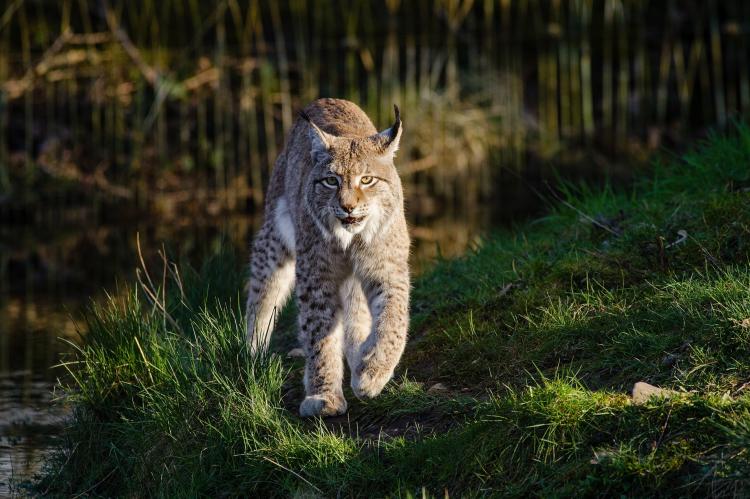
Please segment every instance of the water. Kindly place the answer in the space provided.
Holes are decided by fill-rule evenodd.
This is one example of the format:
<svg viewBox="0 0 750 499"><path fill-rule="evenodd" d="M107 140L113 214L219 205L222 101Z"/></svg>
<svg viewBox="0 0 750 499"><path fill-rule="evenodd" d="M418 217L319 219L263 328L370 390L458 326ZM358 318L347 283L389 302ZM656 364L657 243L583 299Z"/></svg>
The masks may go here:
<svg viewBox="0 0 750 499"><path fill-rule="evenodd" d="M57 373L50 367L58 362L61 353L69 347L59 339L70 335L74 328L72 320L60 311L58 303L45 303L40 299L30 302L23 298L4 299L0 307L0 356L0 466L0 497L10 493L10 481L21 481L30 477L37 471L45 455L52 450L68 409L63 403L53 403L55 382Z"/></svg>

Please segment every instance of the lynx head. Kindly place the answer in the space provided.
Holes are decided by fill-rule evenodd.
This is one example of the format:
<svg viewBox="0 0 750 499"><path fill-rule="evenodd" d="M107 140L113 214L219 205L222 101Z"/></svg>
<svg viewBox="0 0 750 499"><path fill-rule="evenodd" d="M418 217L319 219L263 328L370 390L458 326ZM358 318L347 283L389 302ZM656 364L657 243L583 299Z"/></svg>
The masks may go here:
<svg viewBox="0 0 750 499"><path fill-rule="evenodd" d="M345 247L354 234L361 233L368 242L403 204L403 197L400 180L393 161L399 144L402 130L399 109L395 106L395 124L382 132L362 138L338 137L323 131L304 114L301 115L309 124L311 155L314 165L306 186L307 200L311 214L324 233L337 235Z"/></svg>

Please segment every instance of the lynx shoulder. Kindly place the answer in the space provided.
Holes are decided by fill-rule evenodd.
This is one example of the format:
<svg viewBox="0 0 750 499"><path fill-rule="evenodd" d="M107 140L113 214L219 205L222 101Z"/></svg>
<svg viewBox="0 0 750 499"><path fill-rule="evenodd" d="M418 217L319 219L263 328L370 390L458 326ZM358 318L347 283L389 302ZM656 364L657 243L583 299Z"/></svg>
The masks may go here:
<svg viewBox="0 0 750 499"><path fill-rule="evenodd" d="M293 126L284 149L277 159L266 197L264 224L253 241L247 305L247 338L253 352L267 349L278 313L294 290L299 308L299 340L306 357L304 381L306 396L300 407L301 416L342 414L347 407L342 388L345 358L351 373L351 386L357 398L377 396L392 376L403 352L407 337L410 282L408 260L410 243L404 214L402 185L393 161L403 131L399 111L395 106L395 124L379 133L366 114L352 102L335 99L320 99L307 106Z"/></svg>

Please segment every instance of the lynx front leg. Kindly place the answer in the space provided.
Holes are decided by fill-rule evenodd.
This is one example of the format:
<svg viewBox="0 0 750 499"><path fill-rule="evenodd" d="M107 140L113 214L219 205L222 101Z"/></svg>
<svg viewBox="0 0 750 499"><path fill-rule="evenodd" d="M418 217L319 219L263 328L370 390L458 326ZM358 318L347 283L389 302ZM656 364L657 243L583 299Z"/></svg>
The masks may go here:
<svg viewBox="0 0 750 499"><path fill-rule="evenodd" d="M277 317L290 294L294 284L295 272L295 264L293 255L284 245L280 237L276 232L270 222L266 222L254 240L251 261L251 276L248 283L248 298L246 307L247 337L251 352L265 351L268 347L271 334L275 326Z"/></svg>
<svg viewBox="0 0 750 499"><path fill-rule="evenodd" d="M344 347L342 316L338 291L333 279L324 277L314 281L310 276L321 275L319 267L314 269L304 264L298 269L299 283L297 289L297 295L299 308L300 342L306 354L306 360L304 380L306 395L300 407L300 415L304 417L311 416L330 416L342 414L348 409L342 388Z"/></svg>
<svg viewBox="0 0 750 499"><path fill-rule="evenodd" d="M398 268L391 271L388 276L381 280L372 280L366 283L365 289L373 319L372 331L361 347L361 356L357 366L352 366L352 389L358 398L371 398L377 396L391 378L405 348L408 326L409 288L408 268Z"/></svg>
<svg viewBox="0 0 750 499"><path fill-rule="evenodd" d="M350 371L354 374L359 366L362 346L369 336L372 330L372 319L368 303L359 280L353 276L345 281L341 288L340 293L344 315L344 329L345 351Z"/></svg>

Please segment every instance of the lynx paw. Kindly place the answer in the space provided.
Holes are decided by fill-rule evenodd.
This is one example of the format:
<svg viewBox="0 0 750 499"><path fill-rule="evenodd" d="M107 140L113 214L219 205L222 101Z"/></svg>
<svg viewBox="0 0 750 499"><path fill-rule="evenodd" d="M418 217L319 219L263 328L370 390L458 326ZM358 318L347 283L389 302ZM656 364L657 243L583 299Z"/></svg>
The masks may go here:
<svg viewBox="0 0 750 499"><path fill-rule="evenodd" d="M340 415L345 413L347 409L347 403L343 395L325 394L308 396L303 400L300 406L300 416L305 417L321 416L326 417Z"/></svg>
<svg viewBox="0 0 750 499"><path fill-rule="evenodd" d="M382 370L375 370L365 368L358 374L353 373L351 383L354 394L360 399L367 398L373 398L380 394L383 389L393 375L392 371Z"/></svg>

